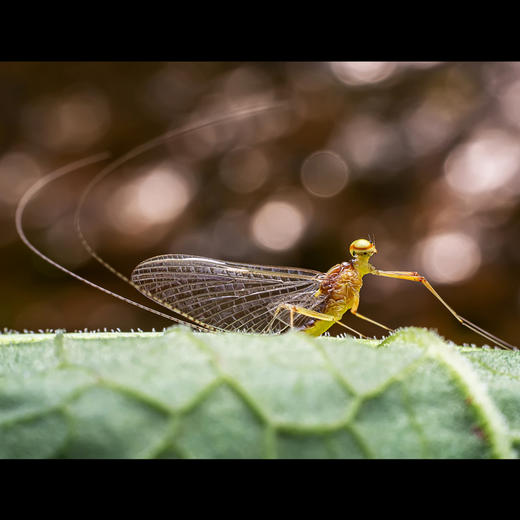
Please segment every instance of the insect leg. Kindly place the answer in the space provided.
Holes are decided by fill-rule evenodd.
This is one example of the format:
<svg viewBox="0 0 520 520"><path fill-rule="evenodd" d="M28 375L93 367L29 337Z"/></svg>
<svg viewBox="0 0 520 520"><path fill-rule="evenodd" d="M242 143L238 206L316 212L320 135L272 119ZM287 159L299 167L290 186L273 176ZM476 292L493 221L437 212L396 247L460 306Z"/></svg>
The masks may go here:
<svg viewBox="0 0 520 520"><path fill-rule="evenodd" d="M278 315L282 309L286 309L289 310L290 314L290 329L294 328L294 318L295 306L287 304L279 304L276 309L270 322L267 328L268 332L272 330L272 326L274 323Z"/></svg>
<svg viewBox="0 0 520 520"><path fill-rule="evenodd" d="M471 330L480 335L489 341L507 350L516 348L514 346L495 336L474 324L454 311L441 297L430 284L425 277L416 272L406 271L382 271L375 269L370 274L381 276L420 282L440 301L459 322Z"/></svg>
<svg viewBox="0 0 520 520"><path fill-rule="evenodd" d="M289 304L280 304L277 308L274 315L273 320L281 309L286 309L290 311L291 315L291 328L293 328L293 321L294 313L300 314L323 321L327 321L336 323L353 332L361 337L366 339L367 337L354 329L349 327L331 315L318 312L302 307Z"/></svg>
<svg viewBox="0 0 520 520"><path fill-rule="evenodd" d="M357 311L359 304L359 297L357 297L354 302L354 303L351 308L350 311L354 316L358 317L378 326L391 332L393 332L393 329L392 329L361 314L357 312Z"/></svg>

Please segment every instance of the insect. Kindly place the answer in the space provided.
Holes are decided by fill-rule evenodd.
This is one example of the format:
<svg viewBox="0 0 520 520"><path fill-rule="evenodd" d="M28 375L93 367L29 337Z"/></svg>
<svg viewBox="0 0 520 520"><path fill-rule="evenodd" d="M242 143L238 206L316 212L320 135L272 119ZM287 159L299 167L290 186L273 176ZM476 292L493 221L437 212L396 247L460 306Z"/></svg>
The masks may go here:
<svg viewBox="0 0 520 520"><path fill-rule="evenodd" d="M170 302L197 324L210 330L237 330L260 333L280 333L293 328L313 336L319 336L336 323L361 336L361 334L340 321L348 309L356 317L367 321L388 331L392 329L358 312L363 277L368 274L420 282L444 305L459 322L488 340L505 349L513 349L512 345L494 336L456 313L438 294L425 277L416 272L378 270L368 261L377 251L374 243L366 239L357 239L351 243L349 249L352 259L334 266L325 273L306 269L267 266L221 261L197 256L177 254L157 256L140 263L132 272L131 281L142 293L155 300Z"/></svg>
<svg viewBox="0 0 520 520"><path fill-rule="evenodd" d="M30 188L20 200L16 213L16 226L20 237L28 247L51 264L93 287L133 305L176 322L186 324L196 330L209 332L224 331L236 331L279 334L291 329L296 329L313 336L320 336L336 323L363 338L363 335L340 321L346 312L388 331L392 329L358 312L363 278L367 274L420 282L438 299L459 322L492 343L504 349L516 348L472 323L455 312L438 294L425 277L416 272L379 270L370 264L370 258L377 252L374 241L362 238L353 241L349 248L352 259L334 266L325 273L307 269L258 265L224 261L184 254L170 254L153 257L140 263L133 271L130 278L119 272L99 256L90 245L81 230L80 218L81 210L93 186L125 162L168 140L210 125L217 125L244 117L249 117L274 107L247 110L182 128L140 146L109 165L94 177L83 193L76 211L75 222L79 238L89 254L112 272L153 301L170 310L175 315L167 314L112 292L83 278L50 259L33 246L23 231L22 220L25 207L38 191L57 178L107 158L106 153L89 157L47 175Z"/></svg>

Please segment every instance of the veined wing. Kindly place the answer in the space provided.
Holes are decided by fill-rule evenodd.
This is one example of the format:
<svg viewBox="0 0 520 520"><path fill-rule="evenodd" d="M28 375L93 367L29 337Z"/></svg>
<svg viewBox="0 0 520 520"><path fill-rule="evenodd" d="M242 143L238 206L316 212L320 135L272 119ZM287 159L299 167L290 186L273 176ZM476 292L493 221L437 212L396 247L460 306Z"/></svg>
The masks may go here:
<svg viewBox="0 0 520 520"><path fill-rule="evenodd" d="M281 333L290 327L289 311L282 309L274 316L280 303L292 304L318 311L322 309L325 297L314 297L324 276L321 272L305 269L247 264L216 260L197 256L182 254L171 254L153 257L140 263L132 272L131 280L142 293L159 303L164 302L197 320L220 330L265 333ZM303 327L310 319L306 316L294 314L294 327Z"/></svg>

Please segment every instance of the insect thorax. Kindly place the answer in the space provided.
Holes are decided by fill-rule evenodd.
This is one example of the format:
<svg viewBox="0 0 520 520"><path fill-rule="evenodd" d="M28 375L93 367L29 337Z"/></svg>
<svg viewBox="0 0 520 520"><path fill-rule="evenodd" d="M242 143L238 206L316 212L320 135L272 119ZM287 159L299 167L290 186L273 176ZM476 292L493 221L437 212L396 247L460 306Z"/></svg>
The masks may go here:
<svg viewBox="0 0 520 520"><path fill-rule="evenodd" d="M358 294L362 286L362 278L357 271L351 262L343 262L332 267L326 274L320 286L320 293L327 295L329 299L337 301L342 300L349 301Z"/></svg>

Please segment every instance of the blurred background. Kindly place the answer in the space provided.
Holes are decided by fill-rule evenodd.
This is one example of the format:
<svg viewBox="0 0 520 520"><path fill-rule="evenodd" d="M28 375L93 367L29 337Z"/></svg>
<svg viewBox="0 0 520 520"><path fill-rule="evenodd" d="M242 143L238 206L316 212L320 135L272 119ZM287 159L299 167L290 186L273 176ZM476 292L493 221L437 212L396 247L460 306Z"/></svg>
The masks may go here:
<svg viewBox="0 0 520 520"><path fill-rule="evenodd" d="M19 330L30 329L162 328L172 323L121 302L83 284L41 260L20 242L14 228L14 210L23 192L46 173L88 155L109 150L114 160L146 141L185 124L247 107L285 100L287 108L200 129L156 147L117 168L90 193L81 218L86 236L102 257L127 276L141 260L163 253L188 253L243 262L299 266L323 271L348 258L348 245L356 238L375 236L378 253L371 262L382 270L417 270L426 276L442 296L462 315L510 343L519 344L520 276L520 63L364 62L247 63L63 62L59 63L0 63L0 259L0 327ZM74 233L73 218L76 203L88 181L102 168L103 164L82 169L46 187L28 207L24 220L27 235L45 254L90 280L145 304L149 301L88 257ZM421 284L367 276L361 295L360 312L391 327L414 325L433 328L452 341L482 344L485 340L461 326ZM383 331L347 314L343 322L367 334L381 336ZM344 332L336 325L331 334Z"/></svg>

